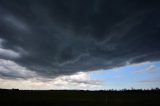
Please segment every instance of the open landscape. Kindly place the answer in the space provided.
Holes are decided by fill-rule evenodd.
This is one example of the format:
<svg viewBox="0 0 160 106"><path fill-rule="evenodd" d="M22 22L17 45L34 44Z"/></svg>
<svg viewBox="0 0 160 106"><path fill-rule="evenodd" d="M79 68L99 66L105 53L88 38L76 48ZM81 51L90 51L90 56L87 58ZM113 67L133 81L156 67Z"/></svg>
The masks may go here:
<svg viewBox="0 0 160 106"><path fill-rule="evenodd" d="M70 105L77 106L104 106L102 105L109 106L155 106L159 106L160 104L160 90L135 90L115 91L97 91L69 90L46 90L42 91L38 90L31 91L33 90L23 90L13 89L11 90L0 90L0 103L4 105L0 105L2 106L7 106L5 105L14 106L32 106L30 105L38 106L42 105L43 106L69 106L67 105L72 106Z"/></svg>
<svg viewBox="0 0 160 106"><path fill-rule="evenodd" d="M160 106L160 0L0 0L0 106Z"/></svg>

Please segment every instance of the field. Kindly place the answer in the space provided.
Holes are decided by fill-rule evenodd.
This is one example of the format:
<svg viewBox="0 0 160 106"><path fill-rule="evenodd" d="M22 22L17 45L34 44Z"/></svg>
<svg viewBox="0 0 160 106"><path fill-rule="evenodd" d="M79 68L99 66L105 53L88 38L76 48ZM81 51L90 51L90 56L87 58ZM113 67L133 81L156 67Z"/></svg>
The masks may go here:
<svg viewBox="0 0 160 106"><path fill-rule="evenodd" d="M160 90L144 90L146 91L138 90L116 91L80 91L68 90L70 91L64 90L55 90L41 91L19 90L5 90L1 89L0 92L0 106L7 106L5 105L14 106L160 106Z"/></svg>

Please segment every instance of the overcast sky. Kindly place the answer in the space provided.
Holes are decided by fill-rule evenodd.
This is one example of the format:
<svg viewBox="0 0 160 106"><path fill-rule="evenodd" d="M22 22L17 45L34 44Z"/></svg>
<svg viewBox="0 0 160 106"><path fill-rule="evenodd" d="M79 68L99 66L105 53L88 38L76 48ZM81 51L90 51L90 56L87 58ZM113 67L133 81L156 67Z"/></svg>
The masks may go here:
<svg viewBox="0 0 160 106"><path fill-rule="evenodd" d="M108 89L112 88L115 89L135 87L136 88L143 88L160 87L160 71L159 67L160 53L160 2L152 0L153 1L147 0L0 0L0 88L40 89ZM117 80L117 77L121 79L123 80ZM104 75L100 75L103 71ZM114 70L120 70L118 72ZM139 78L135 80L134 78Z"/></svg>

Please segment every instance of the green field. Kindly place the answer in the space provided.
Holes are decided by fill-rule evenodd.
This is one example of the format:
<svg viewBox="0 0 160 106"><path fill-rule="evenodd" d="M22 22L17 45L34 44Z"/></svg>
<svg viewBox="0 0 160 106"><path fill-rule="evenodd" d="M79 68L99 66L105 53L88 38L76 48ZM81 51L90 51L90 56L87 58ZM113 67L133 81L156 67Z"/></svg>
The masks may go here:
<svg viewBox="0 0 160 106"><path fill-rule="evenodd" d="M138 90L122 91L75 91L59 90L39 91L19 90L0 90L0 106L6 106L4 105L15 106L160 106L160 92L159 90L145 91Z"/></svg>

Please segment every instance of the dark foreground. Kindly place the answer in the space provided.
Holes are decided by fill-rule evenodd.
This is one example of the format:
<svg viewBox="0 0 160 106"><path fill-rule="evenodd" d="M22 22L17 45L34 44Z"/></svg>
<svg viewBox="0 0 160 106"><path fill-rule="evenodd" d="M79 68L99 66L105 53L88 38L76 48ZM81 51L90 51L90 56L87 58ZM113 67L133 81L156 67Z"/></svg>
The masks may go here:
<svg viewBox="0 0 160 106"><path fill-rule="evenodd" d="M38 91L20 90L0 90L0 106L7 106L5 105L14 106L160 106L160 90L144 91L139 90L123 91L70 91L60 90L56 91L52 90L48 91Z"/></svg>

